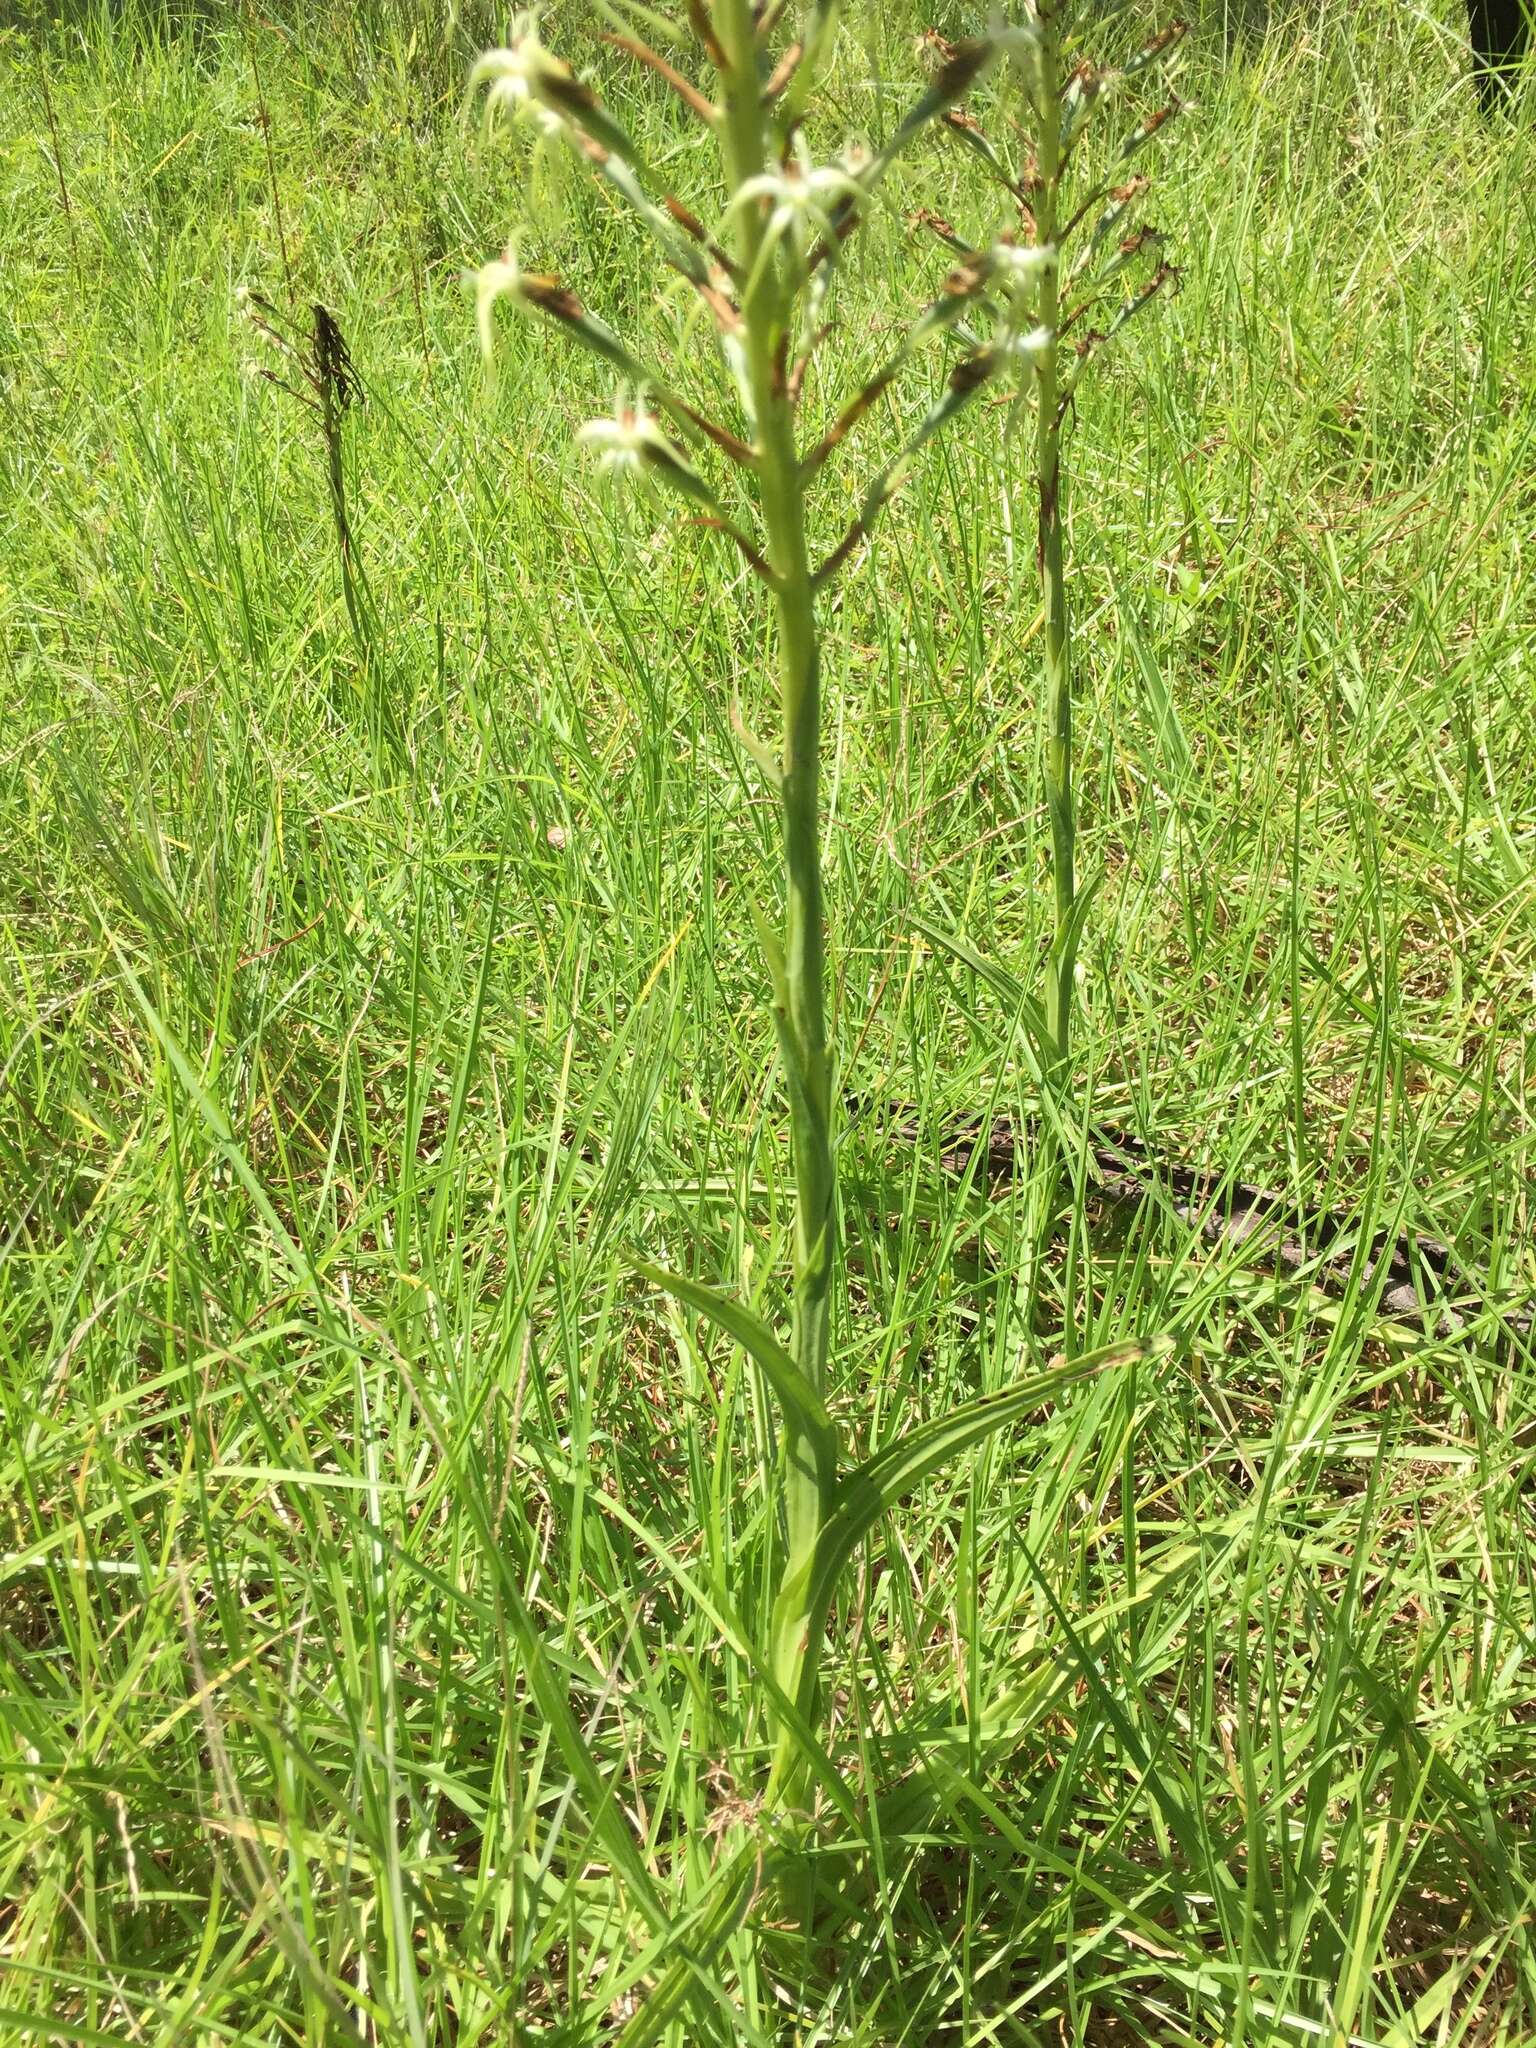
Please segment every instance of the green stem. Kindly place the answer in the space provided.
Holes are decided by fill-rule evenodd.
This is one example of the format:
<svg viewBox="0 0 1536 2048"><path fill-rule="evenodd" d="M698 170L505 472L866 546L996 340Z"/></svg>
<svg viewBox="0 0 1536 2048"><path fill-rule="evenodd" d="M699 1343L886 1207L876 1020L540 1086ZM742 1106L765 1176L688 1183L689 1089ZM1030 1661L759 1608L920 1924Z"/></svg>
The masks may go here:
<svg viewBox="0 0 1536 2048"><path fill-rule="evenodd" d="M1069 1057L1075 962L1072 930L1075 901L1075 811L1072 778L1072 701L1068 607L1063 568L1063 514L1060 445L1059 348L1055 338L1060 318L1060 267L1052 266L1042 278L1039 319L1054 337L1039 362L1036 464L1038 496L1037 560L1044 613L1044 659L1048 707L1045 779L1051 834L1056 933L1045 984L1047 1021L1059 1073ZM1037 178L1034 195L1037 239L1043 245L1056 246L1060 224L1060 67L1059 32L1044 9L1040 49Z"/></svg>
<svg viewBox="0 0 1536 2048"><path fill-rule="evenodd" d="M835 1197L831 1134L831 1076L826 1034L824 917L820 860L820 708L818 644L794 406L786 377L792 298L783 251L764 254L762 211L745 207L739 232L742 275L752 281L742 308L747 377L754 419L754 452L775 602L782 721L781 826L787 880L782 982L773 994L790 1103L796 1189L791 1355L818 1395L826 1386L835 1231ZM772 1622L772 1669L780 1686L806 1713L815 1708L816 1668L809 1598L816 1545L836 1475L824 1451L792 1422L785 1423L787 1552ZM769 130L763 102L759 35L748 0L718 0L715 29L729 64L723 95L722 144L731 191L769 169ZM795 1777L791 1738L782 1731L771 1784L783 1794Z"/></svg>

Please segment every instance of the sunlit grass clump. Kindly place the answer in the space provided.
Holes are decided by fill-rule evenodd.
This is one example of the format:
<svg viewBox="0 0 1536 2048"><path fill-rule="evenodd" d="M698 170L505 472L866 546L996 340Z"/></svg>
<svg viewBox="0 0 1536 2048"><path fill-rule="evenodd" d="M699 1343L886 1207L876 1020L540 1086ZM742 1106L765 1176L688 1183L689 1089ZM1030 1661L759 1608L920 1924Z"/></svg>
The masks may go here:
<svg viewBox="0 0 1536 2048"><path fill-rule="evenodd" d="M0 1420L0 2041L476 2048L773 2043L1515 2045L1535 2032L1530 1084L1536 940L1529 98L1483 121L1459 1L1203 7L1159 58L1118 81L1162 15L1083 7L1054 55L1021 9L852 5L758 108L762 161L732 182L713 116L747 66L716 63L691 22L566 0L541 15L542 61L478 0L288 0L276 9L121 0L0 23ZM749 364L748 305L785 323L782 395L817 656L820 913L827 1160L795 1132L810 1026L794 1024L786 797L786 626ZM1250 1186L1331 1227L1278 1262L1271 1232L1221 1227ZM1065 633L1047 638L1040 510L1054 438ZM466 117L466 81L488 46L504 63L493 133ZM811 1586L786 1575L789 1489L816 1514ZM1045 62L1061 85L1054 234L1042 178ZM956 87L969 33L989 51L960 94L892 150L909 112ZM1381 1247L1428 1273L1453 1278L1405 1313ZM764 90L816 15L786 10L758 67ZM486 262L492 362L465 284ZM1140 1192L1114 1191L1114 1132Z"/></svg>

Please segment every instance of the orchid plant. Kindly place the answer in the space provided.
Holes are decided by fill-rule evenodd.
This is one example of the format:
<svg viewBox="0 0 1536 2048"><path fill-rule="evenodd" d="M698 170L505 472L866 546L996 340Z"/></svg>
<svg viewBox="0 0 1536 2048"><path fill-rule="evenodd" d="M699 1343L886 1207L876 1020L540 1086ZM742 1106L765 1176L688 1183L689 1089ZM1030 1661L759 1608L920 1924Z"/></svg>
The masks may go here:
<svg viewBox="0 0 1536 2048"><path fill-rule="evenodd" d="M1170 64L1187 31L1183 20L1166 24L1120 66L1099 67L1080 51L1079 32L1125 10L1127 0L1026 0L1011 24L994 15L990 42L1007 60L1013 150L997 147L961 106L948 110L946 126L974 151L1017 214L1025 238L1001 269L1021 395L1033 399L1030 470L1037 508L1036 562L1041 588L1047 733L1042 775L1050 827L1055 930L1046 964L1042 1038L1058 1084L1067 1078L1078 947L1093 891L1078 888L1073 770L1073 693L1062 450L1063 430L1090 362L1177 279L1177 271L1162 255L1162 232L1134 218L1152 181L1129 165L1183 107L1173 92L1136 122L1116 147L1097 153L1088 139L1097 117L1124 97L1141 75Z"/></svg>
<svg viewBox="0 0 1536 2048"><path fill-rule="evenodd" d="M1103 187L1104 212L1075 258L1063 252L1094 200L1063 216L1063 178L1086 114L1108 93L1109 75L1063 68L1069 5L1038 0L970 42L939 45L930 81L880 147L817 164L806 149L804 124L838 31L839 0L808 0L790 36L787 0L689 0L680 20L619 0L607 12L662 38L671 56L621 27L604 38L661 80L709 135L719 176L713 210L685 205L586 81L543 43L534 13L514 16L506 46L485 54L473 72L490 117L530 126L537 150L570 150L652 239L661 265L684 283L716 343L717 378L708 394L686 387L640 341L621 336L560 279L524 268L515 242L476 274L478 326L488 353L503 302L556 327L618 377L615 411L577 434L605 470L678 499L695 524L734 548L767 594L777 638L778 731L761 739L733 701L732 727L778 805L785 885L782 926L757 918L792 1140L795 1192L791 1315L783 1337L730 1292L646 1263L644 1277L741 1344L760 1368L782 1416L782 1564L761 1662L774 1754L749 1838L691 1947L624 2035L629 2048L656 2036L744 1908L765 1843L790 1839L812 1776L827 1769L815 1739L822 1643L842 1568L884 1511L929 1472L1082 1376L1153 1348L1133 1345L1024 1373L1011 1387L919 1424L851 1470L827 1399L838 1259L835 1062L827 1025L828 964L821 865L821 650L829 591L854 562L926 444L993 392L1036 411L1050 678L1057 715L1048 785L1063 923L1072 915L1065 622L1057 482L1060 426L1085 358L1103 337L1088 332L1080 288L1121 266L1099 260L1136 192ZM953 259L929 302L915 307L886 362L812 419L813 370L836 326L836 291L846 252L880 207L890 170L928 130L946 122L978 150L1008 196L997 230L972 247L943 225ZM817 486L852 447L859 424L945 336L960 341L939 390L891 455L862 478L852 516L818 553ZM961 105L1000 57L1016 65L1036 151L1011 165ZM1063 371L1064 341L1076 328L1078 360ZM1060 943L1051 972L1071 974Z"/></svg>

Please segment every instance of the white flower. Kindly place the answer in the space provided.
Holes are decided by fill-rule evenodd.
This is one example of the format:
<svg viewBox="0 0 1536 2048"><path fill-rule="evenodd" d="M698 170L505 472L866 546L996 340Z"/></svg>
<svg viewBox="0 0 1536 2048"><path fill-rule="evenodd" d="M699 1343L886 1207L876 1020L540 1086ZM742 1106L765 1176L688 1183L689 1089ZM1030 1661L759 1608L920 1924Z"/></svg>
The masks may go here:
<svg viewBox="0 0 1536 2048"><path fill-rule="evenodd" d="M1043 281L1054 275L1059 253L1054 244L1021 246L1005 240L995 243L988 253L992 273L1004 286L1008 299L1003 318L1004 345L1018 362L1027 367L1036 364L1053 342L1053 329L1047 324L1032 325L1046 309Z"/></svg>
<svg viewBox="0 0 1536 2048"><path fill-rule="evenodd" d="M1024 367L1035 367L1052 347L1056 339L1055 331L1048 326L1040 325L1027 332L1011 335L1004 344L1007 354Z"/></svg>
<svg viewBox="0 0 1536 2048"><path fill-rule="evenodd" d="M1007 278L1017 286L1036 282L1056 267L1058 252L1054 244L1021 246L1008 242L994 243L989 254L994 274Z"/></svg>
<svg viewBox="0 0 1536 2048"><path fill-rule="evenodd" d="M509 298L519 309L524 304L522 272L514 246L509 243L502 258L489 261L472 274L476 290L476 319L482 351L488 360L493 355L495 342L494 309L498 299Z"/></svg>
<svg viewBox="0 0 1536 2048"><path fill-rule="evenodd" d="M470 76L470 92L489 82L486 106L487 121L502 112L513 118L532 117L547 135L561 132L566 124L559 112L547 104L550 87L558 89L570 80L569 68L549 51L538 35L536 10L526 9L512 15L507 45L486 51L476 62Z"/></svg>
<svg viewBox="0 0 1536 2048"><path fill-rule="evenodd" d="M705 504L714 503L707 485L673 443L647 407L643 390L632 399L622 389L617 395L612 416L586 422L576 431L577 444L595 451L600 471L623 479L658 478Z"/></svg>
<svg viewBox="0 0 1536 2048"><path fill-rule="evenodd" d="M654 418L645 407L643 397L631 406L620 396L612 416L588 421L578 429L575 438L579 444L597 450L599 468L605 471L637 470L646 458L660 452L671 454L670 444Z"/></svg>
<svg viewBox="0 0 1536 2048"><path fill-rule="evenodd" d="M856 161L815 166L810 163L802 144L796 158L777 169L749 178L736 191L727 210L727 218L758 201L770 202L766 241L770 243L789 233L802 244L811 226L823 234L832 234L834 217L842 201L858 202L865 196Z"/></svg>

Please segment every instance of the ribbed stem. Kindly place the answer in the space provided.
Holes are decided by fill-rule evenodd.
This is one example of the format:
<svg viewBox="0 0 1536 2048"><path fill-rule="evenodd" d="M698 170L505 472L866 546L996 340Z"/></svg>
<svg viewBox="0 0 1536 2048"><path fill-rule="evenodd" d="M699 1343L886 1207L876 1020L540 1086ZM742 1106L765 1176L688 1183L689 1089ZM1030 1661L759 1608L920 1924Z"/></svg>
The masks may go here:
<svg viewBox="0 0 1536 2048"><path fill-rule="evenodd" d="M790 1101L796 1189L791 1354L816 1392L825 1391L834 1262L835 1198L831 1135L831 1078L826 1036L824 919L820 862L820 701L817 639L793 401L785 378L791 307L783 254L763 255L764 222L759 208L742 208L738 254L750 286L743 307L743 336L768 563L773 573L782 724L781 828L787 881L782 987L775 992ZM815 1706L815 1672L808 1600L815 1548L835 1475L816 1446L791 1422L786 1425L786 1558L773 1618L772 1663L777 1682L806 1712ZM730 68L724 81L722 137L728 186L734 191L769 168L768 125L763 105L759 39L748 0L719 0L714 22ZM790 1749L782 1740L773 1782L783 1782Z"/></svg>
<svg viewBox="0 0 1536 2048"><path fill-rule="evenodd" d="M1045 781L1051 833L1056 936L1046 978L1047 1022L1059 1071L1069 1058L1075 958L1070 936L1075 899L1075 810L1072 776L1072 699L1068 608L1063 569L1063 507L1060 459L1058 328L1061 313L1059 267L1053 263L1042 276L1039 321L1053 336L1039 363L1036 462L1038 497L1037 563L1042 589L1047 717ZM1055 248L1060 224L1060 32L1044 7L1040 42L1037 177L1033 199L1039 244Z"/></svg>

